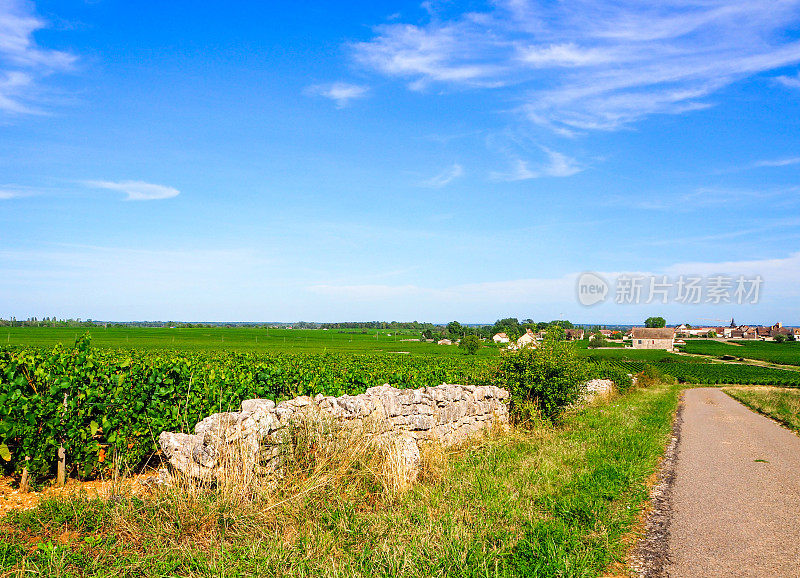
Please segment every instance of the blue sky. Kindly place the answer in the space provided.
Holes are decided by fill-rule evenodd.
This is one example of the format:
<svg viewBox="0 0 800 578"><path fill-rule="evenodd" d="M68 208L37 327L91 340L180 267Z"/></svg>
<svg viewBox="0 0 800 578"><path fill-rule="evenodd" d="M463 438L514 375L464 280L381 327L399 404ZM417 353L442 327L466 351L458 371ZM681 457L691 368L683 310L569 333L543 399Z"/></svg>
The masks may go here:
<svg viewBox="0 0 800 578"><path fill-rule="evenodd" d="M713 323L712 319L800 324L800 0L601 2L595 0L391 3L145 3L0 0L0 317L58 316L102 319L263 320L411 320L489 322L501 317L635 323L650 315L663 315L671 322ZM624 273L673 281L682 275L763 278L758 302L650 303L616 303L615 280ZM576 278L584 271L598 272L612 287L606 302L587 308L576 299Z"/></svg>

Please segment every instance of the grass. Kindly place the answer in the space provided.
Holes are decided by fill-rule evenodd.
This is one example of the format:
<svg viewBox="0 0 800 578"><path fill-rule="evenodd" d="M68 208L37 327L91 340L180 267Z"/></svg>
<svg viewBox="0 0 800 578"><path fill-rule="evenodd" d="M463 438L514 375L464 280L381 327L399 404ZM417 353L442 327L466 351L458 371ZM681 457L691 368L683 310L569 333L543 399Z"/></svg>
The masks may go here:
<svg viewBox="0 0 800 578"><path fill-rule="evenodd" d="M92 346L110 349L119 348L149 350L266 352L302 352L306 353L341 352L347 353L402 352L417 354L462 355L464 351L455 346L444 346L418 341L420 333L409 330L368 330L365 334L358 330L265 329L249 327L181 328L97 327L88 330L92 338ZM6 345L51 347L59 343L70 344L87 331L85 328L51 327L17 327L13 328L0 328L0 346ZM499 350L494 347L483 347L478 352L478 356L497 356Z"/></svg>
<svg viewBox="0 0 800 578"><path fill-rule="evenodd" d="M756 411L780 422L794 430L800 432L800 389L791 389L772 387L744 388L740 387L723 388L724 392Z"/></svg>
<svg viewBox="0 0 800 578"><path fill-rule="evenodd" d="M373 576L596 576L625 557L626 539L647 496L646 480L655 470L666 443L677 403L678 387L660 386L630 393L567 415L557 427L540 423L502 435L489 435L449 451L431 447L425 452L420 481L407 492L394 491L382 481L374 462L353 459L325 467L341 473L317 483L319 471L308 466L279 483L244 500L229 500L214 491L189 493L170 491L106 501L78 495L42 503L37 509L10 514L0 525L0 576Z"/></svg>

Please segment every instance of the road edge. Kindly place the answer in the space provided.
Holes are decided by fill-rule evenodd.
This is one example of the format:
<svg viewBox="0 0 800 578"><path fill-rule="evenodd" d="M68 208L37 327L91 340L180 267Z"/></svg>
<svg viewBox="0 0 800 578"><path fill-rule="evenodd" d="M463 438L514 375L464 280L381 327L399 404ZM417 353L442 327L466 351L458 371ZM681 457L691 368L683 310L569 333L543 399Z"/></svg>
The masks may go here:
<svg viewBox="0 0 800 578"><path fill-rule="evenodd" d="M679 398L670 438L661 463L656 483L651 488L649 499L649 506L644 524L644 531L629 557L629 566L633 574L639 578L661 578L667 576L666 569L669 562L669 537L672 514L672 497L676 476L677 455L680 442L684 407L684 392L681 392Z"/></svg>

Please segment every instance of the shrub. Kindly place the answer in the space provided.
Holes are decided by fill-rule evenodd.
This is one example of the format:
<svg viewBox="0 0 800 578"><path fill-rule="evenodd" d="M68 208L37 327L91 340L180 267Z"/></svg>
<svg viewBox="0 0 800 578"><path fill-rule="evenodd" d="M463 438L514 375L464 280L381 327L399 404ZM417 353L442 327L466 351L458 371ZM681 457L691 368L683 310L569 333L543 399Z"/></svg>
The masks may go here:
<svg viewBox="0 0 800 578"><path fill-rule="evenodd" d="M660 384L677 384L677 378L663 372L653 365L646 364L641 372L636 377L636 382L638 387L649 387Z"/></svg>
<svg viewBox="0 0 800 578"><path fill-rule="evenodd" d="M510 396L512 417L517 420L521 420L523 412L529 412L532 403L537 406L543 417L550 419L557 417L568 406L578 400L583 385L590 376L588 362L575 356L573 347L568 343L547 339L537 348L524 348L517 352L511 352L504 355L498 369L499 383L509 390Z"/></svg>
<svg viewBox="0 0 800 578"><path fill-rule="evenodd" d="M459 347L464 350L464 353L467 354L475 355L481 346L480 340L477 336L473 335L469 335L460 340Z"/></svg>
<svg viewBox="0 0 800 578"><path fill-rule="evenodd" d="M598 332L589 339L588 346L590 348L598 348L607 347L608 343L603 334Z"/></svg>

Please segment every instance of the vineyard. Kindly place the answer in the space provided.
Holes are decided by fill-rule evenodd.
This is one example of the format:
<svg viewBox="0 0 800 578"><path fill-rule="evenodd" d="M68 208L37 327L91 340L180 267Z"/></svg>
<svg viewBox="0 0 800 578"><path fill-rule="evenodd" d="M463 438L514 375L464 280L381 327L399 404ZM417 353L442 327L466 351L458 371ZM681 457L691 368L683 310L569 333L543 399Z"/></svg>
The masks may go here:
<svg viewBox="0 0 800 578"><path fill-rule="evenodd" d="M800 387L800 372L781 369L740 364L707 363L699 362L674 362L668 361L654 362L632 361L615 361L608 362L621 368L630 373L637 373L643 370L646 365L652 365L665 374L673 376L681 383L696 384L711 384L773 385L791 387Z"/></svg>
<svg viewBox="0 0 800 578"><path fill-rule="evenodd" d="M782 343L759 341L737 341L736 344L709 340L687 340L686 344L681 348L687 353L716 356L720 357L725 356L758 360L785 365L800 365L800 342L788 342Z"/></svg>
<svg viewBox="0 0 800 578"><path fill-rule="evenodd" d="M63 444L72 473L82 478L99 475L120 464L136 470L158 452L157 437L162 430L188 431L198 420L211 413L238 408L242 400L259 397L279 401L301 395L337 395L362 393L369 387L386 383L405 389L449 383L499 385L497 368L501 358L459 355L402 355L383 353L297 353L261 352L100 349L90 346L88 337L82 337L71 347L0 347L0 466L5 472L28 470L34 477L52 475L58 448ZM614 378L627 373L639 373L647 363L685 383L726 383L800 386L800 372L754 366L713 363L658 351L606 350L584 355L593 376Z"/></svg>
<svg viewBox="0 0 800 578"><path fill-rule="evenodd" d="M27 466L32 475L45 475L52 471L58 446L63 443L70 463L80 477L89 477L105 471L114 460L135 468L158 450L156 439L162 430L184 431L210 413L238 408L243 399L261 397L278 401L301 395L336 395L361 393L371 386L387 383L401 388L435 385L443 383L480 384L490 382L497 360L462 356L357 355L340 353L312 354L209 352L184 353L156 351L102 350L91 347L88 338L80 338L74 347L0 349L0 458L5 468L18 471Z"/></svg>

